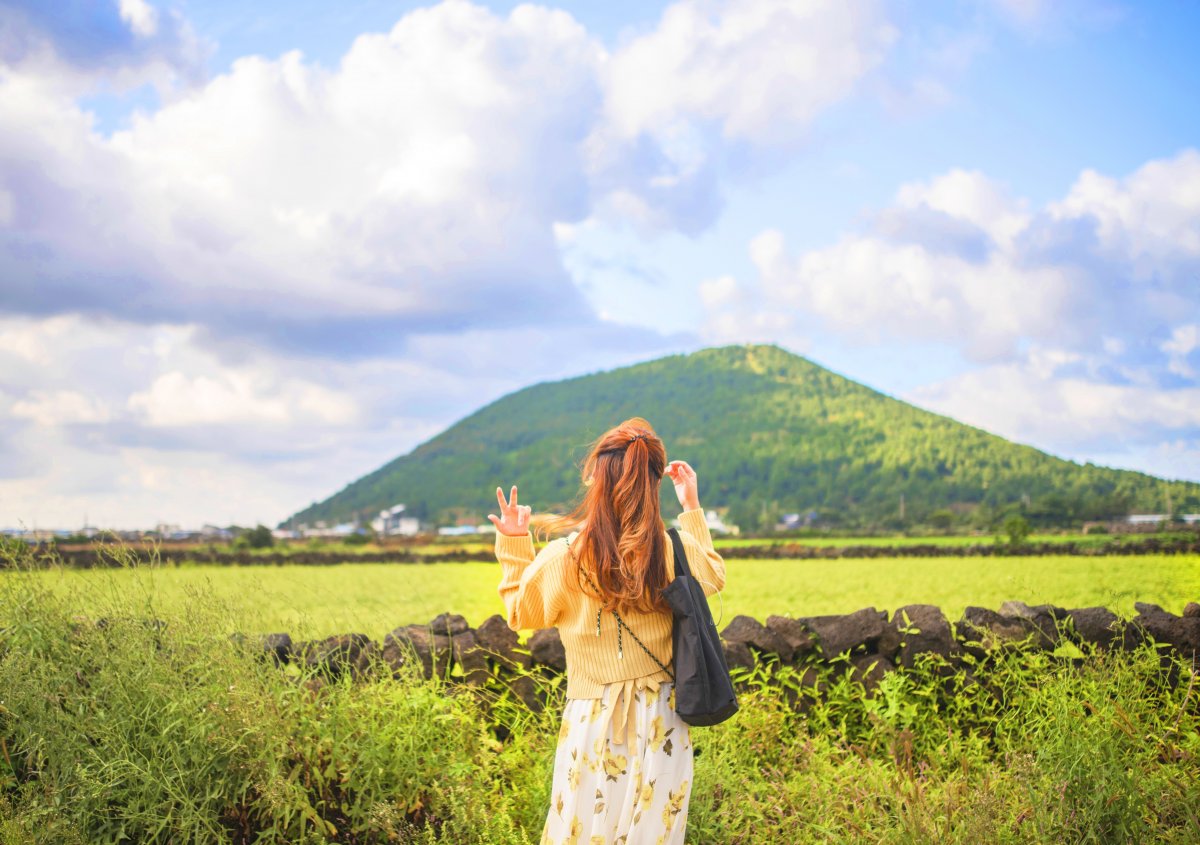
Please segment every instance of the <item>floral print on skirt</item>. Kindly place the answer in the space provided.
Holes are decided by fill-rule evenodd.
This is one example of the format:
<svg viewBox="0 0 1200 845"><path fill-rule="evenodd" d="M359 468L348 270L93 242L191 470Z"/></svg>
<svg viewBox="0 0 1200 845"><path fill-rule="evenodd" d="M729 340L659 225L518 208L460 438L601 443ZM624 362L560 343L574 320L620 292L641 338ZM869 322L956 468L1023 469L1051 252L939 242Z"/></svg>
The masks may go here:
<svg viewBox="0 0 1200 845"><path fill-rule="evenodd" d="M675 713L673 684L643 678L606 685L601 699L567 699L555 759L551 803L540 841L544 845L679 845L683 844L693 771L693 753L689 726Z"/></svg>

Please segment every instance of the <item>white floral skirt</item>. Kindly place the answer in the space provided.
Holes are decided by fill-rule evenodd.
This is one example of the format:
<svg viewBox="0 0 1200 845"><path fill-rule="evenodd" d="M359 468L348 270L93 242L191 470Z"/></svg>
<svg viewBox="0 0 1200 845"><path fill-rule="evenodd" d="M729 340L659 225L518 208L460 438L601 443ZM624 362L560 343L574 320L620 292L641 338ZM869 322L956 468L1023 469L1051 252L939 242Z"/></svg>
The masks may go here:
<svg viewBox="0 0 1200 845"><path fill-rule="evenodd" d="M673 685L642 678L606 685L601 699L567 699L555 759L551 803L540 841L545 845L682 845L684 838L693 771L693 754L689 726L675 713Z"/></svg>

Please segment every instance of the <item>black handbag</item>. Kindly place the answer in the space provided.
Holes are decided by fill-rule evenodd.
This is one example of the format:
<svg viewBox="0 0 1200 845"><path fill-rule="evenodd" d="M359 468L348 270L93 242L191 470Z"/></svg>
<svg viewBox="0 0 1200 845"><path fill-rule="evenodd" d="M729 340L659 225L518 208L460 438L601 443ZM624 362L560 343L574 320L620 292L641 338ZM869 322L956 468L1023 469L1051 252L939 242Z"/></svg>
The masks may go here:
<svg viewBox="0 0 1200 845"><path fill-rule="evenodd" d="M724 721L733 715L739 707L717 629L701 585L691 574L682 542L677 530L673 528L669 530L674 552L675 578L661 593L673 612L673 643L675 674L671 673L632 631L616 611L612 611L618 622L674 682L675 710L685 723L695 726L711 726Z"/></svg>
<svg viewBox="0 0 1200 845"><path fill-rule="evenodd" d="M669 532L674 550L675 578L662 592L673 613L673 625L675 709L682 720L690 725L711 726L726 720L738 710L738 704L717 629L701 584L691 574L682 542L677 530L672 528Z"/></svg>

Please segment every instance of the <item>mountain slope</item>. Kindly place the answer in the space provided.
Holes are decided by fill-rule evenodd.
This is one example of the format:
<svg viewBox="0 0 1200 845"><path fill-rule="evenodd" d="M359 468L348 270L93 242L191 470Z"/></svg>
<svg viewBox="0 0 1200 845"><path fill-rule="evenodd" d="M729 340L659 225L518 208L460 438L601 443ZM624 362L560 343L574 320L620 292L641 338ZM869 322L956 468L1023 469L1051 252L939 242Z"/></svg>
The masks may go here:
<svg viewBox="0 0 1200 845"><path fill-rule="evenodd" d="M1066 461L893 399L774 346L750 345L715 348L518 390L483 408L413 450L287 520L286 525L371 517L380 509L403 501L414 516L441 524L460 514L481 521L494 506L494 487L516 483L535 511L563 509L579 491L578 467L590 442L607 428L633 415L647 417L664 440L670 458L685 458L698 470L705 507L730 507L730 519L746 528L769 527L780 513L818 511L823 522L850 526L899 525L902 496L905 521L918 522L947 507L984 524L1018 502L1035 522L1058 523L1119 515L1134 510L1200 510L1200 485ZM664 484L664 503L672 493Z"/></svg>

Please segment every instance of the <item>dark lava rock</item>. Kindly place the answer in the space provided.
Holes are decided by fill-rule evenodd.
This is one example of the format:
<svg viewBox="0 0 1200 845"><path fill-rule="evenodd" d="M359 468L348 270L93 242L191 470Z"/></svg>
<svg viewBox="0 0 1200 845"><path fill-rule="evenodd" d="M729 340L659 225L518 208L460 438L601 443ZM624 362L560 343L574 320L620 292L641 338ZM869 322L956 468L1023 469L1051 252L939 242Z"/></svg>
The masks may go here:
<svg viewBox="0 0 1200 845"><path fill-rule="evenodd" d="M731 670L735 668L753 669L755 665L755 656L746 643L735 641L724 641L723 646L727 667Z"/></svg>
<svg viewBox="0 0 1200 845"><path fill-rule="evenodd" d="M533 678L526 675L521 675L508 680L507 685L514 695L519 699L533 712L541 712L544 705L543 700L539 694L537 684Z"/></svg>
<svg viewBox="0 0 1200 845"><path fill-rule="evenodd" d="M429 627L435 635L453 636L467 632L470 628L466 618L457 614L443 613L434 618L430 623Z"/></svg>
<svg viewBox="0 0 1200 845"><path fill-rule="evenodd" d="M565 649L563 645L557 628L547 628L535 632L528 641L528 647L534 662L551 667L559 672L566 672L566 662Z"/></svg>
<svg viewBox="0 0 1200 845"><path fill-rule="evenodd" d="M355 674L365 666L367 656L374 651L373 644L368 634L352 633L332 636L309 643L304 655L305 663L309 668L316 668L334 678L346 673Z"/></svg>
<svg viewBox="0 0 1200 845"><path fill-rule="evenodd" d="M783 639L772 630L750 616L738 614L720 634L725 641L743 643L759 651L779 655L785 660L791 660L792 650Z"/></svg>
<svg viewBox="0 0 1200 845"><path fill-rule="evenodd" d="M949 623L939 607L925 604L915 604L898 608L893 615L891 626L900 636L901 644L898 650L898 663L906 668L914 666L916 655L922 653L934 653L947 658L957 649Z"/></svg>
<svg viewBox="0 0 1200 845"><path fill-rule="evenodd" d="M895 669L894 664L886 658L877 655L865 654L851 657L852 671L852 678L861 683L867 692L872 692L877 688L879 683L886 674Z"/></svg>
<svg viewBox="0 0 1200 845"><path fill-rule="evenodd" d="M885 624L883 633L876 642L873 650L875 654L894 662L902 642L902 636L896 624L892 623Z"/></svg>
<svg viewBox="0 0 1200 845"><path fill-rule="evenodd" d="M293 645L291 637L288 633L273 633L260 636L260 645L263 650L271 655L278 665L283 665L288 663L290 659Z"/></svg>
<svg viewBox="0 0 1200 845"><path fill-rule="evenodd" d="M451 637L434 635L426 625L408 625L396 628L385 637L382 650L382 658L396 673L414 657L421 666L424 676L429 679L436 670L439 677L444 676L448 670L452 660L452 646Z"/></svg>
<svg viewBox="0 0 1200 845"><path fill-rule="evenodd" d="M497 653L504 653L518 646L519 639L517 632L512 630L504 617L498 614L494 614L484 621L475 631L476 640L484 648Z"/></svg>
<svg viewBox="0 0 1200 845"><path fill-rule="evenodd" d="M766 627L787 646L790 651L790 656L784 659L792 660L801 655L813 651L817 645L815 637L799 620L777 615L770 615L766 622Z"/></svg>
<svg viewBox="0 0 1200 845"><path fill-rule="evenodd" d="M884 634L884 621L873 607L862 609L851 614L811 617L804 617L799 620L818 637L821 655L828 659L853 649L874 644Z"/></svg>
<svg viewBox="0 0 1200 845"><path fill-rule="evenodd" d="M1068 613L1076 633L1083 641L1102 647L1109 647L1119 635L1122 623L1116 614L1104 607L1091 607L1069 610Z"/></svg>
<svg viewBox="0 0 1200 845"><path fill-rule="evenodd" d="M1174 616L1156 605L1138 602L1134 607L1140 612L1131 620L1130 624L1144 631L1156 642L1169 644L1187 658L1191 658L1200 651L1200 618Z"/></svg>
<svg viewBox="0 0 1200 845"><path fill-rule="evenodd" d="M1000 608L1001 615L1023 619L1033 624L1043 636L1039 642L1044 648L1054 648L1061 639L1059 623L1069 619L1069 612L1063 608L1046 604L1031 607L1021 601L1005 601Z"/></svg>
<svg viewBox="0 0 1200 845"><path fill-rule="evenodd" d="M474 632L477 642L488 658L507 669L523 668L528 669L532 664L532 658L527 651L519 649L519 641L517 633L510 628L505 617L496 614L484 621Z"/></svg>
<svg viewBox="0 0 1200 845"><path fill-rule="evenodd" d="M1048 642L1045 635L1032 620L1016 617L1002 615L985 608L971 606L966 608L959 630L969 641L978 641L985 649L1003 645L1023 645L1046 646Z"/></svg>
<svg viewBox="0 0 1200 845"><path fill-rule="evenodd" d="M487 681L491 673L485 650L478 643L476 635L472 631L468 630L452 638L452 652L453 660L462 668L466 683L475 686L481 686Z"/></svg>

